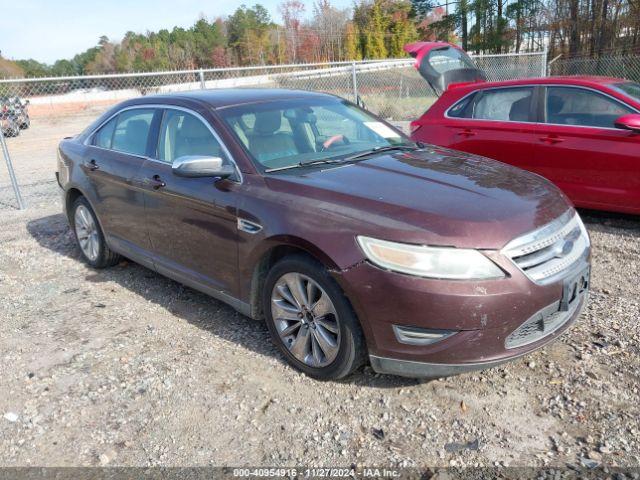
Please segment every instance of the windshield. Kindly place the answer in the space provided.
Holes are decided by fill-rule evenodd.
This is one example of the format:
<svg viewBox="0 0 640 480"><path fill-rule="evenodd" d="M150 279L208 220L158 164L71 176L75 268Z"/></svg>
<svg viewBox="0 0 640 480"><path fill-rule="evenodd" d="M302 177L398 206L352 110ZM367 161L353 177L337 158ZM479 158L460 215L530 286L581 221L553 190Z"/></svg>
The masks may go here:
<svg viewBox="0 0 640 480"><path fill-rule="evenodd" d="M635 101L640 102L640 84L632 82L625 82L623 83L614 84L613 87L618 90L624 93L628 96L635 100Z"/></svg>
<svg viewBox="0 0 640 480"><path fill-rule="evenodd" d="M357 107L337 98L298 99L238 106L219 111L226 124L234 131L240 142L262 171L275 169L324 160L339 160L361 152L391 146L414 145L411 141L399 132Z"/></svg>

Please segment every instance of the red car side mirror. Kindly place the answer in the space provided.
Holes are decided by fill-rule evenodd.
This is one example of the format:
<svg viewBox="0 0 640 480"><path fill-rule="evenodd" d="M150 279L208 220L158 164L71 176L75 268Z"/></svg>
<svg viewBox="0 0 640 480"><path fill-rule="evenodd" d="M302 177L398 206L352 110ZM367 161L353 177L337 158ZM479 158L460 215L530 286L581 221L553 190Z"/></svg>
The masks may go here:
<svg viewBox="0 0 640 480"><path fill-rule="evenodd" d="M635 133L640 134L640 114L629 114L619 117L615 122L615 127L622 129L629 130Z"/></svg>

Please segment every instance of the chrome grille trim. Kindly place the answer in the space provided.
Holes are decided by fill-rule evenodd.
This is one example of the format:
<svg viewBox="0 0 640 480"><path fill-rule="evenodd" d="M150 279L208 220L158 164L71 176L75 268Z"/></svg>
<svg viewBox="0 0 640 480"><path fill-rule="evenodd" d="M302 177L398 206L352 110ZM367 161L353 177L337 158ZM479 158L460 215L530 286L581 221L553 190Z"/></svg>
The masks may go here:
<svg viewBox="0 0 640 480"><path fill-rule="evenodd" d="M542 227L517 238L508 243L502 250L503 254L509 258L523 273L535 283L543 285L557 281L573 270L572 267L578 262L588 256L590 247L588 234L579 216L574 210L570 209L555 220Z"/></svg>

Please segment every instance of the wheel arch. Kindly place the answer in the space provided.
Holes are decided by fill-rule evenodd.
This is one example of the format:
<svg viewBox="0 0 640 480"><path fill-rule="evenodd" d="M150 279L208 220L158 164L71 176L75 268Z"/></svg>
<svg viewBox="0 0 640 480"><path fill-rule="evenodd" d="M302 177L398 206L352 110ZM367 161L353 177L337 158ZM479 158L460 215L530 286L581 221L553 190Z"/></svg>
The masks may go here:
<svg viewBox="0 0 640 480"><path fill-rule="evenodd" d="M73 205L79 197L84 197L89 204L98 222L100 229L101 229L106 241L110 248L109 241L107 238L107 233L104 228L104 225L99 213L96 209L91 200L82 190L75 185L66 188L64 200L64 209L68 219L69 225L73 227L73 222L71 208L72 210Z"/></svg>
<svg viewBox="0 0 640 480"><path fill-rule="evenodd" d="M68 219L71 223L71 209L73 205L78 198L82 196L87 198L81 190L76 187L70 187L65 193L64 207Z"/></svg>
<svg viewBox="0 0 640 480"><path fill-rule="evenodd" d="M339 270L339 267L331 257L312 243L304 239L290 236L278 236L267 239L267 245L257 257L252 270L249 297L251 317L260 320L264 319L264 314L261 303L262 293L266 276L271 267L284 257L292 255L303 255L317 262L322 265L330 272Z"/></svg>

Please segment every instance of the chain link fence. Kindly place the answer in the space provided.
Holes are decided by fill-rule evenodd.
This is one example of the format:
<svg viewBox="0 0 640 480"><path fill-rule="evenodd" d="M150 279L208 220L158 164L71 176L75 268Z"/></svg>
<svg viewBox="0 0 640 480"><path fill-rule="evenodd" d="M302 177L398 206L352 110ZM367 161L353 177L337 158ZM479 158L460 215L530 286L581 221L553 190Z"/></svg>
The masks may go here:
<svg viewBox="0 0 640 480"><path fill-rule="evenodd" d="M579 57L566 59L560 58L550 63L550 74L555 76L562 75L594 75L620 78L640 82L640 55L620 56L613 55L604 57L596 58Z"/></svg>
<svg viewBox="0 0 640 480"><path fill-rule="evenodd" d="M17 135L5 138L17 180L26 205L32 208L49 204L58 197L58 188L53 177L56 167L56 148L60 139L78 133L109 107L123 100L140 96L201 89L234 88L285 88L320 91L337 95L353 101L359 96L368 109L392 121L405 122L417 118L435 101L436 95L414 68L412 59L327 63L201 70L66 77L0 80L0 110L10 102L26 102L31 124L26 129L18 129ZM476 56L475 60L486 73L489 80L501 80L545 75L546 66L546 52L532 54ZM0 163L0 209L19 207L8 170Z"/></svg>

